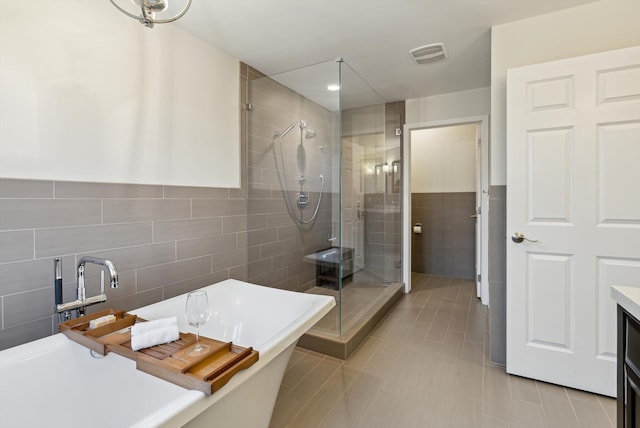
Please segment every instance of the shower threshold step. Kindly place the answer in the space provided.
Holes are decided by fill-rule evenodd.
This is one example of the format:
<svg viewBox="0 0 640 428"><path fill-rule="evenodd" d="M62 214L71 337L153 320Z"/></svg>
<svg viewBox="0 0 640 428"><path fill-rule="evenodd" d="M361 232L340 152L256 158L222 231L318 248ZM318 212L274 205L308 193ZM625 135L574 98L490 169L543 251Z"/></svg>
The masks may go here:
<svg viewBox="0 0 640 428"><path fill-rule="evenodd" d="M354 320L343 324L343 331L341 336L337 331L332 332L314 326L299 339L297 346L327 355L346 360L353 353L380 321L391 309L404 294L404 284L400 283L392 283L384 287L383 296L373 305L369 309L367 313ZM332 311L339 310L337 305ZM331 316L331 312L327 316Z"/></svg>

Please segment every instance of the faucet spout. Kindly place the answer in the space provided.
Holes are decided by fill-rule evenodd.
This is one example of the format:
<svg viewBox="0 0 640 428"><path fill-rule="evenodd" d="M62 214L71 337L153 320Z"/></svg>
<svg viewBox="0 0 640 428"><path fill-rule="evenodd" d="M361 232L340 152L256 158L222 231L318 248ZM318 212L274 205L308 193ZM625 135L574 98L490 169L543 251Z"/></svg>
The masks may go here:
<svg viewBox="0 0 640 428"><path fill-rule="evenodd" d="M103 266L108 270L110 278L110 288L118 288L118 273L113 263L109 260L101 258L89 256L83 256L78 263L78 288L80 291L80 282L82 282L82 288L84 291L84 270L86 263L90 263Z"/></svg>
<svg viewBox="0 0 640 428"><path fill-rule="evenodd" d="M110 284L111 288L118 288L118 274L113 263L109 260L90 256L84 256L79 259L77 270L77 280L78 285L77 292L77 304L80 306L77 308L79 315L84 315L86 306L88 306L106 301L107 297L104 290L104 281L101 282L100 294L89 298L86 297L85 282L85 265L88 263L104 266L108 270L110 278Z"/></svg>
<svg viewBox="0 0 640 428"><path fill-rule="evenodd" d="M107 297L104 291L104 281L101 281L100 294L87 298L85 287L85 267L87 263L95 264L106 268L110 277L110 284L111 288L118 288L118 273L114 265L110 260L89 256L82 256L78 262L77 267L77 300L65 303L59 303L58 300L61 300L61 289L60 291L60 299L56 298L56 310L58 314L58 318L61 323L63 319L67 320L71 318L71 312L76 311L78 317L84 315L86 307L107 301ZM61 287L62 283L61 274L58 274L59 266L59 262L56 258L56 290Z"/></svg>

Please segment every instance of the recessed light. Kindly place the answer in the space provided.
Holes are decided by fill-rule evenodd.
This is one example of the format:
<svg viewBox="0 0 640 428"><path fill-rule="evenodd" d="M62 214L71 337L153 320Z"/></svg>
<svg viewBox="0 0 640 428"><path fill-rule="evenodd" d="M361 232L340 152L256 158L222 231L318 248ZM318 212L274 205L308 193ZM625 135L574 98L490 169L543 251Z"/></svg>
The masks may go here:
<svg viewBox="0 0 640 428"><path fill-rule="evenodd" d="M340 85L336 84L330 84L327 86L327 90L332 91L338 91L340 89Z"/></svg>

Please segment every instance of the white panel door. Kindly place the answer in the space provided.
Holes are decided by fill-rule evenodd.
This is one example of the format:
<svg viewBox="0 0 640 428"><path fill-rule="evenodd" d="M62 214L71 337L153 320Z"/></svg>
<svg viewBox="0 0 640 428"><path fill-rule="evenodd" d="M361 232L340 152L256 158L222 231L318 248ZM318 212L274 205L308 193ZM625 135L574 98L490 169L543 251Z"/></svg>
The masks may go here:
<svg viewBox="0 0 640 428"><path fill-rule="evenodd" d="M611 285L640 286L640 46L626 49L509 70L507 76L507 309L507 372L612 396L616 394L615 306L608 291ZM517 232L529 239L518 243L510 235Z"/></svg>

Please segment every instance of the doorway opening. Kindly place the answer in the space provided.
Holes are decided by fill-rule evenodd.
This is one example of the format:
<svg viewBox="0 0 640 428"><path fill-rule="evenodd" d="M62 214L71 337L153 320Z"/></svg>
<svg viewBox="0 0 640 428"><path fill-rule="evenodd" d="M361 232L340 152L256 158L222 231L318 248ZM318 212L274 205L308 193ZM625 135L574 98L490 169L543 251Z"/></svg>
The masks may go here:
<svg viewBox="0 0 640 428"><path fill-rule="evenodd" d="M406 159L403 177L403 258L404 262L403 277L406 292L411 291L411 273L416 272L430 275L468 279L474 281L477 295L484 304L488 303L488 118L484 116L405 125L405 144L403 148L403 159Z"/></svg>

